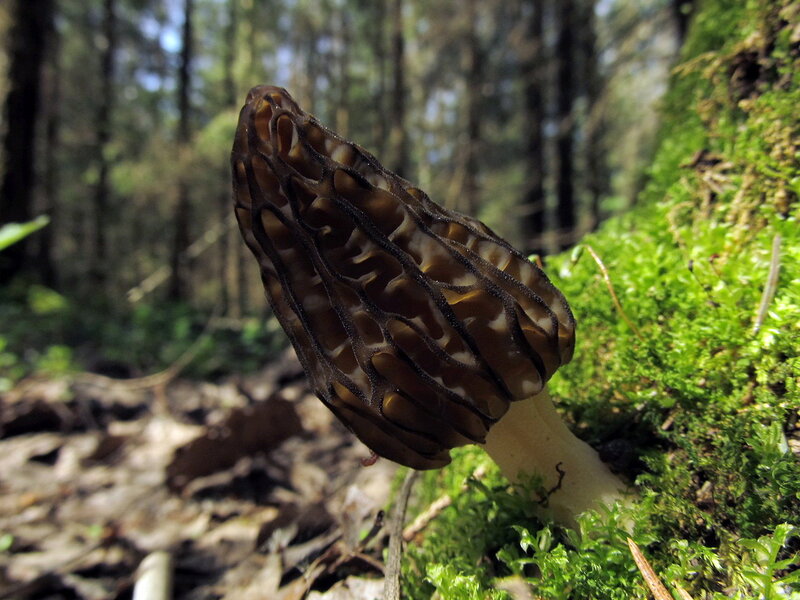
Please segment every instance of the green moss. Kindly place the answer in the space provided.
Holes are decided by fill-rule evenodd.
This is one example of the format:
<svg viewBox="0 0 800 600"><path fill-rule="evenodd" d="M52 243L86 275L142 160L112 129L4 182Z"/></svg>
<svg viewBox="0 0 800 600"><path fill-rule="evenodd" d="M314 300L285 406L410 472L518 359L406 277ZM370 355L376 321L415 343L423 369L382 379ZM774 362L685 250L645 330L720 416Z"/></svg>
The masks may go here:
<svg viewBox="0 0 800 600"><path fill-rule="evenodd" d="M800 525L800 220L800 64L797 34L799 9L790 2L717 0L703 3L663 107L665 122L658 151L638 207L584 240L604 263L631 328L616 307L599 266L586 249L552 259L547 270L572 303L579 325L578 351L572 363L561 370L550 386L578 434L598 447L611 443L622 449L617 466L635 483L641 498L624 518L635 522L634 537L669 587L680 586L695 598L799 598L796 525ZM588 514L578 534L538 521L490 466L487 477L458 490L483 458L476 450L465 450L442 473L426 475L415 510L422 510L445 490L455 498L409 549L404 575L407 597L506 598L498 583L512 574L523 577L537 598L647 598L621 528ZM779 282L760 328L755 326L771 266L775 237L780 235Z"/></svg>

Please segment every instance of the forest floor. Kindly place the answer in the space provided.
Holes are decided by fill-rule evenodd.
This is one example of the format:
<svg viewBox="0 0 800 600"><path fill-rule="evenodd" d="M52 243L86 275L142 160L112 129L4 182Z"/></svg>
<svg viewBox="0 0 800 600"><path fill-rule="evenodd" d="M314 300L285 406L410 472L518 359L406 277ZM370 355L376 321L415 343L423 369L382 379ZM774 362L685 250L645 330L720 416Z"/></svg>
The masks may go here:
<svg viewBox="0 0 800 600"><path fill-rule="evenodd" d="M213 384L163 377L116 381L87 373L60 380L26 379L3 398L0 443L0 599L78 598L85 599L131 598L140 561L152 551L167 550L173 562L174 598L271 598L287 600L304 597L344 599L382 596L384 581L383 557L389 538L382 508L387 504L397 466L384 460L365 468L369 453L310 392L294 355L288 354L261 373Z"/></svg>

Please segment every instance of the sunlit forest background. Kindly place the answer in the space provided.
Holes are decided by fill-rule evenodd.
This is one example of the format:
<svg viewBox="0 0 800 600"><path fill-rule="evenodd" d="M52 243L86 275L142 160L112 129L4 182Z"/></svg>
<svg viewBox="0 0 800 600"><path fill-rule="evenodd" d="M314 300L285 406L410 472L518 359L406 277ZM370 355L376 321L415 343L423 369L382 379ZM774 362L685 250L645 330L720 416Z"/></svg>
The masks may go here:
<svg viewBox="0 0 800 600"><path fill-rule="evenodd" d="M4 343L17 353L5 384L34 366L58 369L78 361L90 368L142 372L172 361L206 327L230 347L199 368L205 373L251 367L282 338L263 325L268 314L255 264L247 255L232 217L228 159L238 111L250 86L267 83L285 86L304 108L340 134L359 143L443 205L478 217L524 251L543 255L565 249L609 215L630 207L644 178L658 123L655 110L686 29L692 3L678 0L515 0L511 1L441 0L92 0L84 2L25 0L0 3L0 100L3 104L0 224L49 216L49 225L0 254Z"/></svg>
<svg viewBox="0 0 800 600"><path fill-rule="evenodd" d="M150 558L159 564L160 588L177 600L374 598L513 599L645 599L650 585L654 596L703 600L800 598L800 124L800 2L782 0L0 0L0 600L169 598L147 592ZM452 450L450 465L419 474L393 463L375 441L389 434L356 429L366 445L317 397L265 298L260 273L233 219L230 158L238 115L251 87L281 85L325 126L360 145L443 206L478 218L541 266L568 300L577 324L574 357L546 383L566 428L591 446L627 489L624 503L578 514L577 526L558 524L548 516L570 468L557 461L554 488L536 476L511 486L466 422L434 434L433 425L467 412L489 428L502 412L480 408L495 397L460 399L460 371L428 367L432 341L415 358L393 341L392 349L426 387L392 390L372 355L357 362L374 386L368 413L385 417L438 462L440 441L477 443ZM548 409L545 417L509 423L532 436L540 424L552 429L535 448L569 439ZM383 403L390 395L413 401L413 427ZM462 353L448 342L434 357L458 364ZM500 352L475 343L490 372ZM325 304L303 284L303 307ZM556 360L538 356L537 378ZM367 409L341 400L366 423ZM437 307L442 316L469 295ZM367 316L373 299L351 310Z"/></svg>

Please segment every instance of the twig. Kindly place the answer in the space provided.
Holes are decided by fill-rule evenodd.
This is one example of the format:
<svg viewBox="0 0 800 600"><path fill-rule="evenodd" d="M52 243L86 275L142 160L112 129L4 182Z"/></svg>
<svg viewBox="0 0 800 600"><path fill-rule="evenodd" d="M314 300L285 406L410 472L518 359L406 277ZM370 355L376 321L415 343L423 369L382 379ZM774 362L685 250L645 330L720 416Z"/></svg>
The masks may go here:
<svg viewBox="0 0 800 600"><path fill-rule="evenodd" d="M627 538L627 542L635 563L639 569L648 587L656 600L674 600L654 571L652 567L644 556L636 543L631 538Z"/></svg>
<svg viewBox="0 0 800 600"><path fill-rule="evenodd" d="M709 304L716 309L720 307L720 303L716 301L710 290L710 286L703 283L698 276L694 267L694 260L690 259L688 263L688 269L695 281L707 296ZM712 270L713 268L713 256L710 262ZM715 271L717 277L721 279L718 272Z"/></svg>
<svg viewBox="0 0 800 600"><path fill-rule="evenodd" d="M32 580L19 584L7 589L0 591L0 600L13 600L25 597L33 597L40 592L53 588L59 583L64 574L68 573L71 569L82 562L88 554L101 547L105 543L101 540L93 544L86 548L76 556L69 559L57 567L47 571L37 576Z"/></svg>
<svg viewBox="0 0 800 600"><path fill-rule="evenodd" d="M75 381L107 388L120 388L130 390L147 389L165 385L175 378L196 358L210 334L213 323L220 308L219 304L214 310L201 333L189 347L167 368L159 372L142 377L127 379L117 379L94 373L82 373L75 376Z"/></svg>
<svg viewBox="0 0 800 600"><path fill-rule="evenodd" d="M505 591L511 596L512 600L536 600L533 595L530 587L523 577L519 575L514 575L502 579L495 584L496 589Z"/></svg>
<svg viewBox="0 0 800 600"><path fill-rule="evenodd" d="M452 497L448 494L444 494L431 503L423 512L419 514L409 526L404 529L403 534L404 541L410 542L421 532L446 508L452 504Z"/></svg>
<svg viewBox="0 0 800 600"><path fill-rule="evenodd" d="M236 227L236 222L233 218L227 221L219 223L213 228L208 230L190 245L179 258L183 259L194 260L221 239L224 234ZM157 269L138 284L127 291L126 296L130 304L136 304L168 280L173 271L172 266L166 265Z"/></svg>
<svg viewBox="0 0 800 600"><path fill-rule="evenodd" d="M775 234L773 239L769 273L764 287L760 304L754 324L753 331L754 335L758 333L766 317L769 306L776 292L779 277L780 267L780 260L781 238L780 234Z"/></svg>
<svg viewBox="0 0 800 600"><path fill-rule="evenodd" d="M645 339L638 328L630 319L625 312L615 292L608 270L599 256L590 245L584 244L584 246L590 254L598 266L600 270L617 311L626 323L631 329L640 341L644 343Z"/></svg>
<svg viewBox="0 0 800 600"><path fill-rule="evenodd" d="M679 585L675 583L672 584L672 585L678 593L682 600L693 600L692 596L682 587Z"/></svg>
<svg viewBox="0 0 800 600"><path fill-rule="evenodd" d="M410 470L403 481L392 516L392 521L390 525L390 535L384 592L384 600L400 600L400 578L403 536L403 525L407 507L412 489L418 474L416 470Z"/></svg>
<svg viewBox="0 0 800 600"><path fill-rule="evenodd" d="M537 504L545 508L549 506L549 498L556 492L560 490L566 473L561 466L563 462L560 462L555 465L555 469L558 474L558 481L548 490L544 491L544 493L537 502Z"/></svg>
<svg viewBox="0 0 800 600"><path fill-rule="evenodd" d="M169 600L172 596L172 557L167 551L157 551L150 554L143 559L138 569L137 580L133 592L133 600Z"/></svg>
<svg viewBox="0 0 800 600"><path fill-rule="evenodd" d="M109 539L102 538L83 548L79 554L50 569L31 580L8 589L0 591L0 600L15 600L19 598L32 596L44 589L49 589L54 582L58 582L74 568L80 564L93 552L109 544ZM135 505L141 502L143 498L153 496L161 484L157 483L146 486L138 492L129 496L121 506L120 514L125 514Z"/></svg>
<svg viewBox="0 0 800 600"><path fill-rule="evenodd" d="M403 530L403 538L405 542L410 542L426 528L441 512L452 504L452 497L448 494L443 494L431 503L425 510L418 514L412 523ZM486 467L482 465L477 467L461 487L462 492L468 488L470 479L481 480L485 477L486 471Z"/></svg>

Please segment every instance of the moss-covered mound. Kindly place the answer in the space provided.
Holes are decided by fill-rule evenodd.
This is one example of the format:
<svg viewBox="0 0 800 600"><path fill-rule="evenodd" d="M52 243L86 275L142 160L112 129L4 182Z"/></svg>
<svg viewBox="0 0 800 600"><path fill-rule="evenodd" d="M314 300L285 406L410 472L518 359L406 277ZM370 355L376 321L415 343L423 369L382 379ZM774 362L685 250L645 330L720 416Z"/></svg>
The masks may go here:
<svg viewBox="0 0 800 600"><path fill-rule="evenodd" d="M664 105L662 137L646 188L635 211L610 223L573 252L550 261L547 269L573 305L579 325L578 350L574 361L553 380L552 389L573 427L635 484L640 496L626 519L635 521L633 536L675 598L800 598L800 530L800 415L800 10L800 5L789 0L712 0L702 3ZM523 581L535 598L649 598L626 542L628 534L614 518L586 515L579 533L538 521L490 466L480 478L469 476L486 462L480 450L466 449L444 471L426 474L415 510L422 511L442 493L454 499L416 539L405 558L404 583L407 597L512 598L507 588Z"/></svg>

